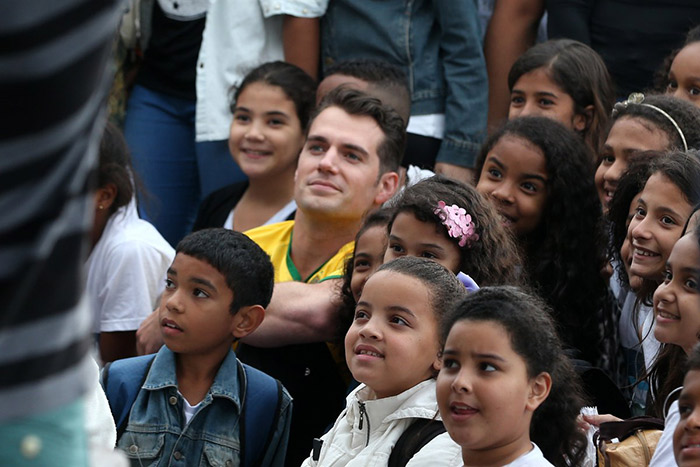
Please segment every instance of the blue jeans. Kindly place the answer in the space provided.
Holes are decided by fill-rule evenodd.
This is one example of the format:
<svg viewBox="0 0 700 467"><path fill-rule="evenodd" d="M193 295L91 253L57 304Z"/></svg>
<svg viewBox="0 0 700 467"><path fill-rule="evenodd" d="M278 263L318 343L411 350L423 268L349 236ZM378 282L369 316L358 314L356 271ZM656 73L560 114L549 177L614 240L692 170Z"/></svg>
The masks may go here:
<svg viewBox="0 0 700 467"><path fill-rule="evenodd" d="M174 246L191 230L201 199L213 191L246 178L230 155L227 140L195 143L195 102L163 94L137 85L133 90L128 102L124 132L131 151L134 168L144 186L146 193L139 196L139 208L141 217L152 223L169 243Z"/></svg>

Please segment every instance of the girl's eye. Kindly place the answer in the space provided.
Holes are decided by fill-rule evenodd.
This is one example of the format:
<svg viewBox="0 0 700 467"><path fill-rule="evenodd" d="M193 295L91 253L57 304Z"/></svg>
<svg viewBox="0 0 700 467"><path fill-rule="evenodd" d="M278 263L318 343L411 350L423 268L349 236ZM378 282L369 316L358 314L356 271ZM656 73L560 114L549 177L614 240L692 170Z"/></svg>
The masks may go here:
<svg viewBox="0 0 700 467"><path fill-rule="evenodd" d="M272 126L280 126L284 124L285 123L281 120L277 119L272 119L267 123Z"/></svg>
<svg viewBox="0 0 700 467"><path fill-rule="evenodd" d="M479 367L481 371L489 372L493 372L497 370L497 368L493 365L489 363L485 362L483 362L479 364Z"/></svg>
<svg viewBox="0 0 700 467"><path fill-rule="evenodd" d="M689 94L692 96L700 96L700 88L694 87L693 87L689 90Z"/></svg>
<svg viewBox="0 0 700 467"><path fill-rule="evenodd" d="M404 252L403 246L397 243L394 243L389 245L389 249L393 251L394 253L399 254L403 254Z"/></svg>
<svg viewBox="0 0 700 467"><path fill-rule="evenodd" d="M689 405L685 404L679 404L678 409L679 409L679 413L681 418L685 418L689 416L692 413L693 407Z"/></svg>
<svg viewBox="0 0 700 467"><path fill-rule="evenodd" d="M536 191L537 193L537 187L534 183L530 182L526 182L522 184L523 189L529 192L535 193Z"/></svg>
<svg viewBox="0 0 700 467"><path fill-rule="evenodd" d="M661 223L665 225L675 225L676 223L674 219L668 216L663 216L661 219Z"/></svg>
<svg viewBox="0 0 700 467"><path fill-rule="evenodd" d="M209 296L209 294L203 290L199 288L195 288L193 292L193 294L195 297L202 298L208 298Z"/></svg>
<svg viewBox="0 0 700 467"><path fill-rule="evenodd" d="M367 312L363 310L357 310L355 313L354 319L356 320L367 319L369 318L369 316Z"/></svg>
<svg viewBox="0 0 700 467"><path fill-rule="evenodd" d="M513 95L512 97L511 95L511 103L515 105L523 104L525 101L526 100L522 97L517 95Z"/></svg>
<svg viewBox="0 0 700 467"><path fill-rule="evenodd" d="M165 278L165 288L168 289L174 289L175 287L175 283L170 279Z"/></svg>
<svg viewBox="0 0 700 467"><path fill-rule="evenodd" d="M409 325L408 321L403 318L399 316L393 316L390 320L391 323L396 324L403 326L409 326Z"/></svg>
<svg viewBox="0 0 700 467"><path fill-rule="evenodd" d="M677 89L678 85L676 81L674 80L669 80L668 84L667 86L668 90L673 90Z"/></svg>
<svg viewBox="0 0 700 467"><path fill-rule="evenodd" d="M362 259L358 260L356 260L353 267L353 271L357 271L359 272L363 271L367 269L371 266L369 261Z"/></svg>
<svg viewBox="0 0 700 467"><path fill-rule="evenodd" d="M691 290L696 291L698 291L698 281L694 278L690 278L685 281L684 286Z"/></svg>
<svg viewBox="0 0 700 467"><path fill-rule="evenodd" d="M236 121L240 123L245 123L250 121L250 117L248 115L242 114L237 114L233 116L235 120Z"/></svg>
<svg viewBox="0 0 700 467"><path fill-rule="evenodd" d="M551 101L553 100L543 98L539 100L539 104L542 106L546 107L554 105L554 101Z"/></svg>
<svg viewBox="0 0 700 467"><path fill-rule="evenodd" d="M611 165L615 162L615 158L613 155L609 154L603 154L600 159L600 163L603 164L607 165Z"/></svg>
<svg viewBox="0 0 700 467"><path fill-rule="evenodd" d="M457 360L450 358L443 358L442 364L442 368L447 369L455 369L459 367L459 364Z"/></svg>
<svg viewBox="0 0 700 467"><path fill-rule="evenodd" d="M669 270L671 269L666 269L663 273L664 283L667 284L673 279L673 276L671 271Z"/></svg>
<svg viewBox="0 0 700 467"><path fill-rule="evenodd" d="M635 210L635 214L634 214L636 218L641 219L645 217L646 215L646 211L645 209L641 207L637 207Z"/></svg>
<svg viewBox="0 0 700 467"><path fill-rule="evenodd" d="M429 259L437 259L438 257L437 255L432 252L428 251L425 251L421 253L421 257Z"/></svg>
<svg viewBox="0 0 700 467"><path fill-rule="evenodd" d="M488 170L488 172L489 176L494 179L500 179L502 178L502 174L500 170L493 168L492 168Z"/></svg>

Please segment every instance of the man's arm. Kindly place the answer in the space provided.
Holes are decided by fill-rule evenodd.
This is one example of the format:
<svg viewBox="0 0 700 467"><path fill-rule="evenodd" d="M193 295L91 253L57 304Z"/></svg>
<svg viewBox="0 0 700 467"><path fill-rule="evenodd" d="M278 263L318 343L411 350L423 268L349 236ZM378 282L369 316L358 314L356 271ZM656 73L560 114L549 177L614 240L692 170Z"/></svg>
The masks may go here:
<svg viewBox="0 0 700 467"><path fill-rule="evenodd" d="M329 341L337 337L338 321L337 311L340 303L340 296L339 292L341 279L331 279L319 283L311 284L299 282L276 283L270 305L266 309L265 317L260 327L250 335L241 340L245 343L259 347L276 347L295 344Z"/></svg>
<svg viewBox="0 0 700 467"><path fill-rule="evenodd" d="M282 28L284 56L286 61L299 67L305 71L311 76L316 79L318 76L318 67L320 51L320 27L318 18L307 18L285 15Z"/></svg>
<svg viewBox="0 0 700 467"><path fill-rule="evenodd" d="M488 116L488 127L490 131L498 127L507 117L510 100L510 94L507 81L509 70L518 57L534 44L539 22L544 12L544 0L497 0L486 32L484 46L489 83Z"/></svg>

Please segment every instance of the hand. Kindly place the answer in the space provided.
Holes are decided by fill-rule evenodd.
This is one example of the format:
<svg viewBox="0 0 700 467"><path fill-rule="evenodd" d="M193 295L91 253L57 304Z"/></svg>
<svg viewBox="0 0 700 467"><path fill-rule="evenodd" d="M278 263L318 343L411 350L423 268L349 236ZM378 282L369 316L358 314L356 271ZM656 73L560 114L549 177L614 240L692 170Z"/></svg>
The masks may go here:
<svg viewBox="0 0 700 467"><path fill-rule="evenodd" d="M601 423L608 422L615 422L623 420L611 414L600 414L598 415L583 415L583 423L579 423L580 427L587 430L591 424L596 427L599 427Z"/></svg>
<svg viewBox="0 0 700 467"><path fill-rule="evenodd" d="M434 172L448 177L457 180L464 182L471 185L475 184L474 175L475 177L474 169L447 163L437 162L434 167Z"/></svg>
<svg viewBox="0 0 700 467"><path fill-rule="evenodd" d="M158 307L143 321L136 332L136 347L138 355L143 355L156 353L164 344L160 330Z"/></svg>

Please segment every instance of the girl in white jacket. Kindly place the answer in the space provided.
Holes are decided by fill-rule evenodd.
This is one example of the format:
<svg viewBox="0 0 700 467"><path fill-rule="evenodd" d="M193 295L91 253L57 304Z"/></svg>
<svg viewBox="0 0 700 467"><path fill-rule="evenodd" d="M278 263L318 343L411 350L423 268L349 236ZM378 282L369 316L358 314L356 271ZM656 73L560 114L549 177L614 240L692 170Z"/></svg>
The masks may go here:
<svg viewBox="0 0 700 467"><path fill-rule="evenodd" d="M332 429L319 440L312 456L304 462L303 466L387 466L394 446L404 432L417 420L438 420L434 378L439 368L441 343L438 332L441 315L466 294L466 290L452 273L436 262L424 258L403 257L382 265L366 282L356 308L354 319L345 339L346 360L355 379L363 383L347 397L347 407L339 416ZM438 437L428 443L413 456L407 465L413 467L421 465L434 466L451 465L447 459L460 459L460 447L447 437Z"/></svg>

